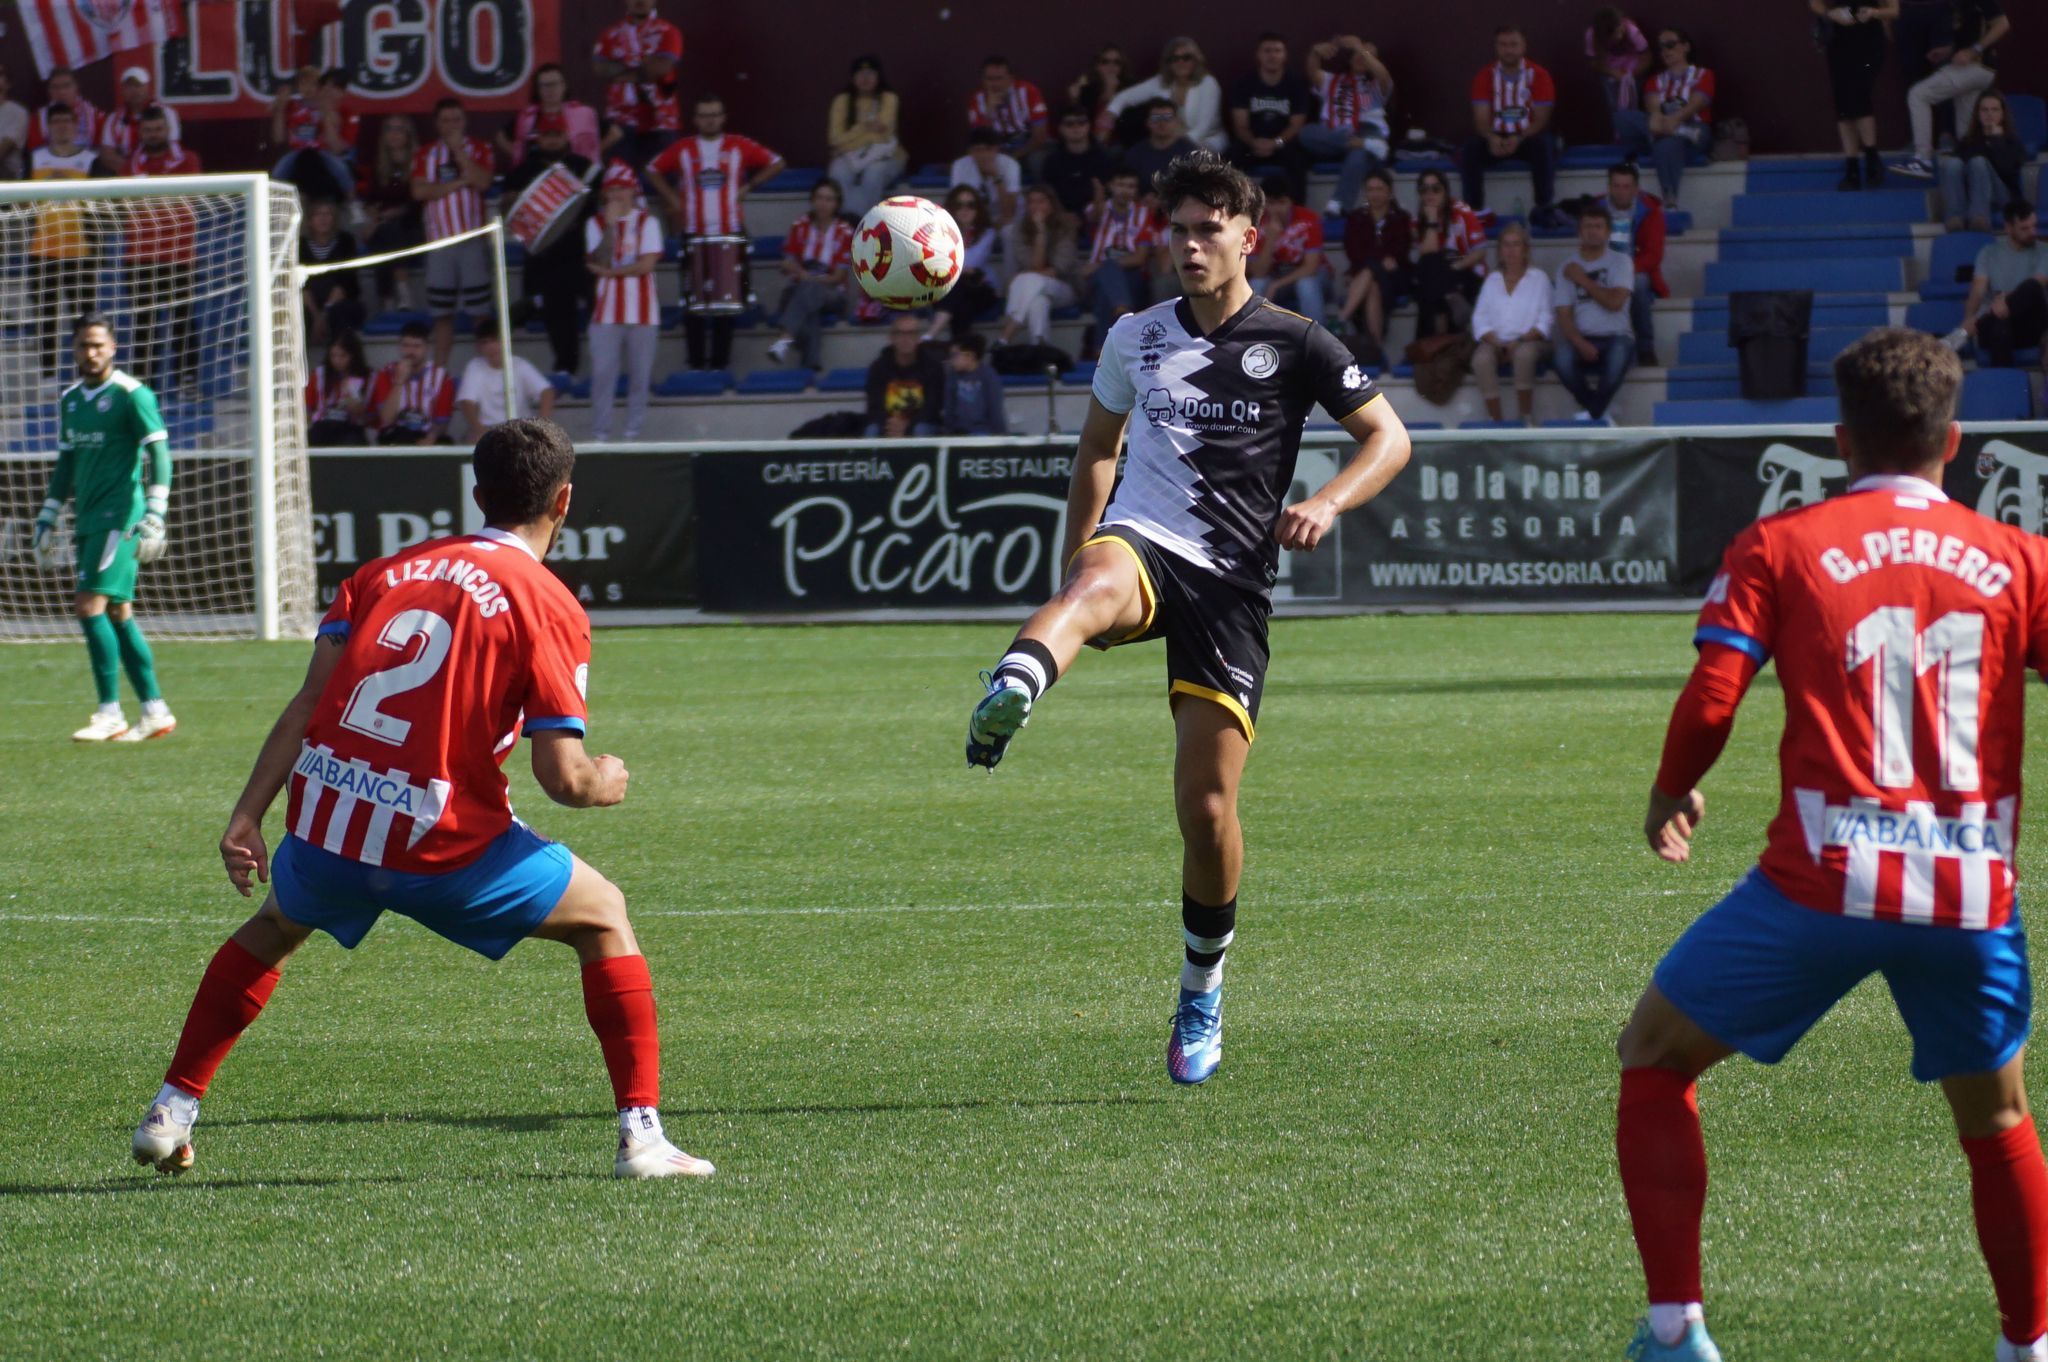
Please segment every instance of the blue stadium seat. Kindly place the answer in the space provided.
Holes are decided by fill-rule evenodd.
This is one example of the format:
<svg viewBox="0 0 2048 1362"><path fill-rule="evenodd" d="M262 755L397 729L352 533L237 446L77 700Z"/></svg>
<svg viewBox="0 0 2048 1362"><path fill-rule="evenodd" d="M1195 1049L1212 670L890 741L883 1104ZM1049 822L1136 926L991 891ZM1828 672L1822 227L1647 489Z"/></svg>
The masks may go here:
<svg viewBox="0 0 2048 1362"><path fill-rule="evenodd" d="M577 385L577 380L574 375L563 372L557 372L549 375L549 382L558 395L572 395Z"/></svg>
<svg viewBox="0 0 2048 1362"><path fill-rule="evenodd" d="M1556 418L1543 420L1540 424L1543 429L1562 429L1566 430L1596 428L1612 428L1617 424L1612 417L1604 415L1596 420L1584 421L1574 418Z"/></svg>
<svg viewBox="0 0 2048 1362"><path fill-rule="evenodd" d="M1819 327L1857 327L1865 329L1887 325L1890 318L1890 304L1885 294L1818 294L1813 301L1812 325ZM1725 335L1728 322L1728 298L1724 295L1694 299L1692 306L1692 327L1694 331L1711 330Z"/></svg>
<svg viewBox="0 0 2048 1362"><path fill-rule="evenodd" d="M950 166L942 163L937 163L924 166L914 173L906 177L905 184L913 190L925 191L946 189L950 182Z"/></svg>
<svg viewBox="0 0 2048 1362"><path fill-rule="evenodd" d="M2014 132L2020 139L2031 157L2039 155L2048 145L2048 102L2041 95L2008 93L2005 97Z"/></svg>
<svg viewBox="0 0 2048 1362"><path fill-rule="evenodd" d="M1628 158L1620 145L1602 144L1598 145L1567 146L1559 159L1559 167L1566 169L1605 169Z"/></svg>
<svg viewBox="0 0 2048 1362"><path fill-rule="evenodd" d="M1434 421L1405 422L1405 428L1410 432L1427 430L1432 431L1444 429L1443 423Z"/></svg>
<svg viewBox="0 0 2048 1362"><path fill-rule="evenodd" d="M396 336L406 324L414 322L424 325L431 325L432 318L428 312L389 310L372 315L363 326L364 336Z"/></svg>
<svg viewBox="0 0 2048 1362"><path fill-rule="evenodd" d="M859 392L864 390L866 381L866 369L858 367L843 367L829 370L822 374L816 385L821 392Z"/></svg>
<svg viewBox="0 0 2048 1362"><path fill-rule="evenodd" d="M1904 283L1904 260L1873 258L1822 259L1799 261L1716 261L1705 266L1705 291L1714 294L1761 290L1807 290L1819 292L1889 293L1901 289Z"/></svg>
<svg viewBox="0 0 2048 1362"><path fill-rule="evenodd" d="M1659 426L1710 425L1833 424L1838 418L1838 406L1833 396L1811 396L1777 401L1756 401L1741 399L1663 401L1655 404L1653 422Z"/></svg>
<svg viewBox="0 0 2048 1362"><path fill-rule="evenodd" d="M1979 369L1966 373L1957 418L1967 421L2008 421L2029 419L2031 415L2031 395L2027 370L2016 369Z"/></svg>
<svg viewBox="0 0 2048 1362"><path fill-rule="evenodd" d="M1702 400L1739 398L1741 394L1739 368L1734 362L1676 367L1666 372L1666 397L1671 400ZM1826 364L1809 364L1807 371L1808 396L1831 395L1835 391L1831 365Z"/></svg>
<svg viewBox="0 0 2048 1362"><path fill-rule="evenodd" d="M664 397L701 397L716 396L724 392L732 384L732 375L726 370L702 371L685 370L672 373L655 383L653 391Z"/></svg>
<svg viewBox="0 0 2048 1362"><path fill-rule="evenodd" d="M1747 162L1744 193L1774 193L1834 191L1843 170L1840 156L1807 156L1803 157L1753 159Z"/></svg>
<svg viewBox="0 0 2048 1362"><path fill-rule="evenodd" d="M1832 191L1804 191L1784 193L1746 193L1734 199L1732 225L1737 228L1804 225L1813 226L1886 223L1915 224L1927 219L1927 197L1924 189L1885 189L1850 195Z"/></svg>
<svg viewBox="0 0 2048 1362"><path fill-rule="evenodd" d="M1009 373L1000 375L1004 388L1042 387L1048 386L1046 378L1042 373Z"/></svg>
<svg viewBox="0 0 2048 1362"><path fill-rule="evenodd" d="M1053 321L1069 321L1079 319L1083 314L1081 307L1077 305L1052 308L1050 316Z"/></svg>
<svg viewBox="0 0 2048 1362"><path fill-rule="evenodd" d="M1065 384L1078 385L1086 385L1091 384L1097 368L1097 361L1085 360L1079 362L1071 369L1060 376L1060 381Z"/></svg>
<svg viewBox="0 0 2048 1362"><path fill-rule="evenodd" d="M1717 259L1724 261L1753 260L1808 260L1816 258L1869 257L1901 258L1913 252L1911 229L1902 225L1842 225L1825 227L1801 226L1732 229L1719 233Z"/></svg>
<svg viewBox="0 0 2048 1362"><path fill-rule="evenodd" d="M812 167L791 167L784 170L760 186L757 192L774 193L808 193L824 175L823 169Z"/></svg>
<svg viewBox="0 0 2048 1362"><path fill-rule="evenodd" d="M1963 322L1963 311L1960 299L1934 299L1919 301L1908 306L1905 323L1909 328L1944 336Z"/></svg>
<svg viewBox="0 0 2048 1362"><path fill-rule="evenodd" d="M1398 173L1406 175L1418 175L1427 170L1434 170L1447 175L1455 175L1459 168L1453 158L1436 152L1421 153L1397 149L1395 153L1395 168Z"/></svg>
<svg viewBox="0 0 2048 1362"><path fill-rule="evenodd" d="M1725 330L1715 331L1694 330L1680 336L1679 361L1681 365L1732 363L1736 353L1727 343ZM1808 355L1810 364L1830 361L1851 343L1866 333L1867 328L1852 327L1817 327L1810 332Z"/></svg>
<svg viewBox="0 0 2048 1362"><path fill-rule="evenodd" d="M812 384L813 372L807 369L759 369L748 373L739 379L734 390L741 395L790 394L803 392Z"/></svg>
<svg viewBox="0 0 2048 1362"><path fill-rule="evenodd" d="M1495 430L1524 429L1524 422L1518 419L1480 419L1460 422L1457 428L1461 430Z"/></svg>
<svg viewBox="0 0 2048 1362"><path fill-rule="evenodd" d="M1967 296L1970 274L1979 251L1994 239L1989 233L1949 232L1935 239L1931 249L1928 275L1919 288L1922 299L1962 299Z"/></svg>
<svg viewBox="0 0 2048 1362"><path fill-rule="evenodd" d="M783 257L784 238L776 236L759 236L753 238L750 243L749 256L751 260L769 262L778 261Z"/></svg>

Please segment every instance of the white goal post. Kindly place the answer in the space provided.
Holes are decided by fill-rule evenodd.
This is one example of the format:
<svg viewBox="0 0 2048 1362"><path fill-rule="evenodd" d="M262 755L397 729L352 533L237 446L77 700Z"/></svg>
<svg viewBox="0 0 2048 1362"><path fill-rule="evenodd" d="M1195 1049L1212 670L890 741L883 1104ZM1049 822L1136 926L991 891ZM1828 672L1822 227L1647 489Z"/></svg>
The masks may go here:
<svg viewBox="0 0 2048 1362"><path fill-rule="evenodd" d="M55 461L58 395L76 377L70 342L74 318L94 309L113 319L118 349L115 366L155 390L169 431L173 466L168 553L141 573L136 603L154 637L196 639L305 637L318 619L303 393L307 377L296 263L301 208L294 190L257 173L112 180L61 180L0 184L0 641L75 637L71 573L38 570L32 549L33 526ZM71 551L69 508L57 530L67 563Z"/></svg>

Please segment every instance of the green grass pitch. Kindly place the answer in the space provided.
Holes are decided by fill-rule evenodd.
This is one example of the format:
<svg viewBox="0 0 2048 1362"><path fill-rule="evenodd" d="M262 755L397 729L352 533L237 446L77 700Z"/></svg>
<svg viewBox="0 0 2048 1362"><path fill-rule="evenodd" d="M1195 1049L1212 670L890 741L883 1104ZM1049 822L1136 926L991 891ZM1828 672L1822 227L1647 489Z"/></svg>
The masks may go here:
<svg viewBox="0 0 2048 1362"><path fill-rule="evenodd" d="M351 954L315 937L206 1100L194 1173L174 1183L133 1167L126 1151L206 958L248 909L221 876L214 844L259 740L303 668L305 645L161 646L179 734L143 748L76 749L64 739L90 708L81 648L0 650L0 842L0 1355L182 1357L1565 1359L1618 1357L1639 1306L1639 1279L1612 1162L1613 1034L1663 946L1752 862L1774 799L1778 690L1764 677L1708 790L1711 810L1692 866L1662 867L1643 850L1637 824L1668 709L1689 664L1689 620L1665 617L1377 618L1284 622L1242 806L1250 846L1220 1075L1196 1091L1169 1085L1162 1057L1180 946L1163 663L1156 645L1081 659L992 777L964 767L960 746L975 677L1009 635L1003 626L601 631L591 681L593 747L625 756L635 781L622 809L576 813L548 806L514 756L514 806L623 886L658 985L669 1132L721 1169L707 1185L613 1183L609 1093L566 949L531 942L494 967L394 917ZM1904 1032L1872 981L1775 1071L1736 1061L1702 1084L1713 1179L1706 1230L1708 1319L1731 1360L1987 1357L1996 1321L1970 1223L1964 1167L1938 1094L1910 1082Z"/></svg>

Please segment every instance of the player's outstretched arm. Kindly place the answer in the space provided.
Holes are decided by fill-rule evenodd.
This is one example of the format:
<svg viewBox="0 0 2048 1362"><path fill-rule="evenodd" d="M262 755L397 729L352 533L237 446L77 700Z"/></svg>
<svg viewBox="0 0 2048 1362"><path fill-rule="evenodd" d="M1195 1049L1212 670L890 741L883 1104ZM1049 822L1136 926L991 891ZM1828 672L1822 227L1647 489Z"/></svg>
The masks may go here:
<svg viewBox="0 0 2048 1362"><path fill-rule="evenodd" d="M1314 550L1341 514L1369 502L1408 464L1412 443L1405 426L1389 401L1381 396L1343 418L1342 425L1359 443L1356 454L1332 480L1305 500L1284 509L1273 533L1280 547L1291 550Z"/></svg>
<svg viewBox="0 0 2048 1362"><path fill-rule="evenodd" d="M1731 647L1709 642L1702 644L1699 659L1673 710L1658 773L1651 789L1644 829L1651 850L1667 862L1682 863L1689 859L1691 838L1703 819L1705 800L1696 786L1719 757L1732 731L1736 712L1759 665L1750 655Z"/></svg>
<svg viewBox="0 0 2048 1362"><path fill-rule="evenodd" d="M569 729L547 729L529 734L534 778L551 800L564 806L580 808L613 806L623 801L630 777L623 760L608 754L593 758L588 755L581 735Z"/></svg>
<svg viewBox="0 0 2048 1362"><path fill-rule="evenodd" d="M219 846L230 882L245 897L252 895L252 880L268 883L268 853L262 832L262 820L289 776L320 697L344 651L345 635L325 634L316 639L313 655L301 687L284 709L264 743Z"/></svg>
<svg viewBox="0 0 2048 1362"><path fill-rule="evenodd" d="M1117 460L1129 414L1110 411L1099 399L1091 396L1087 415L1078 439L1075 462L1069 493L1062 563L1069 563L1082 544L1094 534L1115 483Z"/></svg>

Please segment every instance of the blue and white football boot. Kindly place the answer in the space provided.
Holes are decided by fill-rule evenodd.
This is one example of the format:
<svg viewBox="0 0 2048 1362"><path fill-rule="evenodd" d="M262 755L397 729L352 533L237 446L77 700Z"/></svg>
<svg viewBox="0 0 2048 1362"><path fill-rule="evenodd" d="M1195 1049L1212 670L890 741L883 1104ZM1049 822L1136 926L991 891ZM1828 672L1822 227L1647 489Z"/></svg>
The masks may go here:
<svg viewBox="0 0 2048 1362"><path fill-rule="evenodd" d="M1647 1318L1639 1320L1637 1330L1624 1355L1631 1362L1722 1362L1722 1356L1700 1320L1690 1321L1685 1332L1675 1344L1665 1345L1657 1340Z"/></svg>
<svg viewBox="0 0 2048 1362"><path fill-rule="evenodd" d="M1020 683L994 682L989 672L982 672L981 679L987 690L971 714L966 745L966 760L970 766L979 765L992 771L1002 758L1009 742L1028 721L1033 701L1030 691Z"/></svg>
<svg viewBox="0 0 2048 1362"><path fill-rule="evenodd" d="M1221 984L1204 994L1181 989L1167 1049L1167 1067L1170 1078L1177 1084L1191 1085L1203 1082L1215 1072L1222 1054Z"/></svg>

